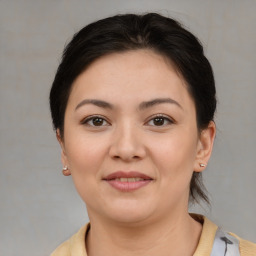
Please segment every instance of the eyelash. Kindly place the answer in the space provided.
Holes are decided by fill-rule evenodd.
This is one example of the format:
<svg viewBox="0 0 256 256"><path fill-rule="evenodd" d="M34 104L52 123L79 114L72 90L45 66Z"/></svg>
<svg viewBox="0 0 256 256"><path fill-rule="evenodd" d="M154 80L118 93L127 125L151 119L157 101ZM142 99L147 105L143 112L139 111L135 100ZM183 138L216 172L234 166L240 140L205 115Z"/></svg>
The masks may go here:
<svg viewBox="0 0 256 256"><path fill-rule="evenodd" d="M166 123L158 127L165 127L163 126L174 124L175 122L173 119L165 115L161 114L157 114L155 115L150 117L148 121L145 123L149 123L150 121L154 121L156 119L163 119L165 123L167 120L167 125ZM156 125L151 125L157 127L159 126Z"/></svg>
<svg viewBox="0 0 256 256"><path fill-rule="evenodd" d="M93 115L95 116L90 116L86 118L81 121L81 124L86 125L92 127L97 127L108 126L112 125L106 120L106 118L100 115ZM169 117L166 116L162 114L158 114L149 118L147 122L144 123L147 124L151 121L154 121L156 119L163 119L165 123L162 125L150 125L148 126L162 127L173 124L175 124L175 121ZM94 120L95 119L101 119L102 121L107 123L107 125L102 125L96 126L98 125L89 124L89 122ZM167 121L167 125L166 123Z"/></svg>
<svg viewBox="0 0 256 256"><path fill-rule="evenodd" d="M106 120L106 118L100 115L92 115L94 116L90 116L86 118L81 121L81 124L93 127L100 127L105 126L107 125L102 125L98 126L90 124L89 123L89 122L94 120L95 119L101 119L109 125L111 124Z"/></svg>

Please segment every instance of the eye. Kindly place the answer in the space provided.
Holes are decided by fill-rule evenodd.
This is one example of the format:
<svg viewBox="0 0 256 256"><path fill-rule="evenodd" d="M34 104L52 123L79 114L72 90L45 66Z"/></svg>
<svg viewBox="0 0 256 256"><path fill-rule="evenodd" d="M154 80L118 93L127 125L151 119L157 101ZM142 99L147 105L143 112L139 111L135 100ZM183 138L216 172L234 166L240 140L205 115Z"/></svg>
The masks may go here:
<svg viewBox="0 0 256 256"><path fill-rule="evenodd" d="M106 121L103 117L99 116L92 116L88 117L83 120L82 120L81 124L87 125L88 126L97 127L106 126L110 125L109 122Z"/></svg>
<svg viewBox="0 0 256 256"><path fill-rule="evenodd" d="M158 116L155 116L148 121L147 124L151 126L164 126L169 125L174 123L175 122L171 119L165 116L161 115L156 115Z"/></svg>

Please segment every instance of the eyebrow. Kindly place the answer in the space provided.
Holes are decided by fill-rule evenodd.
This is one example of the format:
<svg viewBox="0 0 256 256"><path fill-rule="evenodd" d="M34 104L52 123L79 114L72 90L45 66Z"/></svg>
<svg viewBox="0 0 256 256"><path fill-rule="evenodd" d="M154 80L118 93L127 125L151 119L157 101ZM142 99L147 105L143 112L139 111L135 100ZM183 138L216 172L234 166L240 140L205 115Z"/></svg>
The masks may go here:
<svg viewBox="0 0 256 256"><path fill-rule="evenodd" d="M143 110L147 108L152 107L159 104L169 103L170 104L174 104L178 106L179 108L183 109L181 105L176 101L174 99L168 98L157 98L149 101L147 101L140 103L139 108L139 110Z"/></svg>
<svg viewBox="0 0 256 256"><path fill-rule="evenodd" d="M181 105L176 101L174 99L168 98L157 98L149 101L145 101L139 104L139 110L143 110L154 106L160 104L168 103L177 105L179 108L183 109ZM76 110L81 107L87 104L92 104L99 107L103 108L112 109L114 108L113 105L107 102L102 100L92 99L85 99L78 104L75 109Z"/></svg>
<svg viewBox="0 0 256 256"><path fill-rule="evenodd" d="M103 108L113 109L113 105L107 102L101 100L91 99L86 99L82 101L76 106L75 110L76 110L82 106L88 104L92 104L97 106Z"/></svg>

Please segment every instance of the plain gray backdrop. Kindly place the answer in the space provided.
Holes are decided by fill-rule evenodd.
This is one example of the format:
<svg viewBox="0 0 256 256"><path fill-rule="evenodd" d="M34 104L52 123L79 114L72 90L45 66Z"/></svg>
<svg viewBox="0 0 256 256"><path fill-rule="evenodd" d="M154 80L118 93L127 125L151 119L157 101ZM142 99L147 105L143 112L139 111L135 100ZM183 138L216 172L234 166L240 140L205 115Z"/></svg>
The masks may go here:
<svg viewBox="0 0 256 256"><path fill-rule="evenodd" d="M205 48L206 54L212 64L215 74L218 99L218 108L216 119L218 130L214 151L209 165L204 173L205 183L211 195L212 208L196 207L190 210L203 213L225 229L252 241L256 242L256 226L255 222L256 210L256 134L256 0L143 0L139 1L111 0L75 0L71 1L67 0L0 0L0 7L0 124L0 200L1 204L0 219L0 255L11 256L33 255L38 256L49 255L54 248L69 237L88 221L85 205L76 193L71 178L63 177L61 173L60 149L55 138L52 128L48 103L49 90L64 46L76 31L92 21L119 13L154 11L177 19L200 38Z"/></svg>

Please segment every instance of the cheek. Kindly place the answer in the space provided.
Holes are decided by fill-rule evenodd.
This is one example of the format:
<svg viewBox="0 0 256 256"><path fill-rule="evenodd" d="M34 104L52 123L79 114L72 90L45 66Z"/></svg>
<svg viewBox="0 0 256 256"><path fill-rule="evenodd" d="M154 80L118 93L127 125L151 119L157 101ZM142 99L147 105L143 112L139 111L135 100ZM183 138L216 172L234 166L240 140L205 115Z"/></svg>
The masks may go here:
<svg viewBox="0 0 256 256"><path fill-rule="evenodd" d="M100 193L96 191L99 188L98 183L100 182L101 176L100 177L101 164L104 158L104 146L102 143L98 143L97 144L95 140L94 143L90 143L90 140L86 139L81 139L77 140L70 141L67 148L68 148L67 155L68 161L70 168L73 181L75 186L78 193L85 203L90 202L91 198L95 198L95 194Z"/></svg>
<svg viewBox="0 0 256 256"><path fill-rule="evenodd" d="M191 135L184 133L180 134L175 133L168 135L163 141L158 141L157 146L152 146L150 152L151 150L151 157L153 161L159 170L159 175L165 177L170 178L166 180L163 178L163 182L167 181L168 182L176 180L184 180L190 179L193 172L194 163L196 156L196 145L197 145L195 137Z"/></svg>
<svg viewBox="0 0 256 256"><path fill-rule="evenodd" d="M106 152L106 146L99 137L97 138L90 136L82 136L77 133L69 133L72 134L76 134L76 136L69 137L67 136L65 144L66 144L66 153L69 167L71 171L72 177L77 190L81 197L85 200L84 196L90 196L92 187L97 188L97 182L99 182L101 178L101 165L104 159Z"/></svg>
<svg viewBox="0 0 256 256"><path fill-rule="evenodd" d="M93 167L97 166L100 161L99 161L104 155L106 151L107 146L104 142L105 140L98 135L96 137L95 134L91 135L86 134L86 136L82 133L78 131L74 132L69 132L69 134L75 134L75 136L67 136L66 143L66 152L69 164L72 168L74 172L92 172Z"/></svg>
<svg viewBox="0 0 256 256"><path fill-rule="evenodd" d="M170 142L166 142L162 144L158 151L155 152L155 159L158 170L159 177L159 187L162 191L161 196L165 205L162 207L166 207L169 205L179 204L184 201L187 202L189 194L190 183L192 176L195 157L195 148L194 143L190 143L185 140L175 139Z"/></svg>

